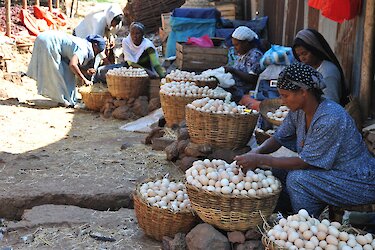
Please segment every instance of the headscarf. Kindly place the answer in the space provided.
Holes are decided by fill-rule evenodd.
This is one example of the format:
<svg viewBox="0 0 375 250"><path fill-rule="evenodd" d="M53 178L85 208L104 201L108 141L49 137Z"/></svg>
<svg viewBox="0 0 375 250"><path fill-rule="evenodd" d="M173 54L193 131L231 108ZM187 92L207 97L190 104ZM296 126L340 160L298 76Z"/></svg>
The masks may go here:
<svg viewBox="0 0 375 250"><path fill-rule="evenodd" d="M100 52L101 52L106 49L106 44L105 40L102 36L98 35L88 35L86 38L86 40L90 42L98 45L99 51Z"/></svg>
<svg viewBox="0 0 375 250"><path fill-rule="evenodd" d="M130 30L134 29L132 28L137 28L143 32L144 33L145 31L145 27L142 23L138 22L132 22L130 25Z"/></svg>
<svg viewBox="0 0 375 250"><path fill-rule="evenodd" d="M124 55L124 60L132 62L137 63L139 59L145 50L151 47L155 50L156 56L158 57L157 51L153 43L148 39L144 37L140 45L136 46L133 42L131 38L131 37L130 33L126 38L123 39L122 44L123 51ZM130 28L135 27L139 28L143 27L144 28L143 24L137 22L133 22L130 26Z"/></svg>
<svg viewBox="0 0 375 250"><path fill-rule="evenodd" d="M293 63L285 68L279 75L277 83L277 88L287 90L297 90L301 88L306 89L316 89L321 90L325 88L326 86L323 79L322 75L312 67L306 64L300 63Z"/></svg>
<svg viewBox="0 0 375 250"><path fill-rule="evenodd" d="M317 31L313 29L304 29L300 31L296 35L293 46L293 53L296 59L299 61L299 59L295 52L295 47L300 46L304 47L323 60L327 60L335 64L339 71L341 76L341 81L342 97L340 98L340 102L343 106L348 102L348 98L349 92L347 88L345 83L345 79L342 68L337 58L328 43L322 35Z"/></svg>
<svg viewBox="0 0 375 250"><path fill-rule="evenodd" d="M122 11L121 7L115 4L113 5L112 5L107 9L105 11L105 15L107 27L109 28L111 27L111 23L114 18L119 15L123 15L123 11ZM122 25L122 21L121 23L118 25Z"/></svg>
<svg viewBox="0 0 375 250"><path fill-rule="evenodd" d="M232 34L232 38L234 38L241 41L245 41L245 40L250 42L254 40L254 39L258 39L258 35L252 30L246 26L238 26L240 27L236 28Z"/></svg>

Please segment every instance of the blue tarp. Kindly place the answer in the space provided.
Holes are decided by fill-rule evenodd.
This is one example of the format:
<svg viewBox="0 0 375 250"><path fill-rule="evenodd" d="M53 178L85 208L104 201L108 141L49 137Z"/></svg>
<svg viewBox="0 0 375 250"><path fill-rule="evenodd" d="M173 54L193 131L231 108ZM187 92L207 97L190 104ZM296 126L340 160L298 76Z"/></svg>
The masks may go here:
<svg viewBox="0 0 375 250"><path fill-rule="evenodd" d="M166 57L170 57L176 55L176 42L186 42L189 37L200 37L204 35L207 35L211 37L215 36L216 23L216 19L207 19L191 18L175 17L171 16L170 21L171 31L168 37L167 46Z"/></svg>
<svg viewBox="0 0 375 250"><path fill-rule="evenodd" d="M193 18L210 19L219 19L221 15L219 11L217 9L213 8L177 8L173 11L172 16L177 17Z"/></svg>

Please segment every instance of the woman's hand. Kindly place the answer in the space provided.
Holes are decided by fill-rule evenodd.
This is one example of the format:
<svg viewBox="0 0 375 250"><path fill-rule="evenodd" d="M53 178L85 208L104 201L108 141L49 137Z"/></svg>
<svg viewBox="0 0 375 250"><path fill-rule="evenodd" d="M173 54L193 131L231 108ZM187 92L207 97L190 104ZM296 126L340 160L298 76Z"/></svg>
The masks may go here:
<svg viewBox="0 0 375 250"><path fill-rule="evenodd" d="M87 74L92 75L96 73L96 70L93 68L91 68L87 70Z"/></svg>
<svg viewBox="0 0 375 250"><path fill-rule="evenodd" d="M93 82L85 78L84 77L84 82L86 86L94 85L93 84Z"/></svg>
<svg viewBox="0 0 375 250"><path fill-rule="evenodd" d="M233 67L229 66L224 66L225 72L228 73L233 73L235 70Z"/></svg>
<svg viewBox="0 0 375 250"><path fill-rule="evenodd" d="M245 175L247 171L252 170L258 167L259 163L259 159L260 155L255 153L249 152L248 153L241 155L235 157L234 159L237 163L237 165L241 166L243 173L245 173Z"/></svg>

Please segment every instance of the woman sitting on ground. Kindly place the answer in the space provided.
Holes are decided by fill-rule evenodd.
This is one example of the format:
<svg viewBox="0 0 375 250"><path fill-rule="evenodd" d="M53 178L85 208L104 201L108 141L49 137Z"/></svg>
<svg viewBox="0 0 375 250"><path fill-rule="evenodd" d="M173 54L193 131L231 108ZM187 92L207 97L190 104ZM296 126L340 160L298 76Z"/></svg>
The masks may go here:
<svg viewBox="0 0 375 250"><path fill-rule="evenodd" d="M121 67L126 67L130 66L135 67L141 67L145 69L151 78L159 77L161 78L165 76L165 70L160 64L157 52L155 47L152 42L148 39L144 37L144 25L138 22L133 22L130 26L130 33L127 37L123 39L122 43L125 63L122 63L99 67L98 71L95 77L94 81L98 81L105 82L105 76L108 70Z"/></svg>
<svg viewBox="0 0 375 250"><path fill-rule="evenodd" d="M356 126L354 121L344 108L335 102L321 97L325 85L320 73L306 64L296 63L285 68L280 74L277 84L278 90L283 101L291 110L274 135L257 148L246 154L235 157L237 164L241 165L245 173L249 170L264 166L271 167L274 175L280 179L284 186L282 195L279 200L279 204L284 206L284 211L281 206L277 208L286 213L285 205L290 200L294 214L304 207L311 214L317 218L327 205L340 206L371 204L375 203L375 158L371 156ZM267 154L277 151L282 145L298 153L298 157L275 157Z"/></svg>
<svg viewBox="0 0 375 250"><path fill-rule="evenodd" d="M249 91L255 89L258 77L261 72L260 66L259 62L263 54L259 48L260 44L259 42L258 35L254 31L249 28L245 26L239 26L232 34L232 42L235 49L239 56L232 67L230 66L225 66L225 71L231 73L235 81L235 85L227 89L226 90L232 94L232 99L236 102L240 104L244 104L242 98L246 95L248 95Z"/></svg>
<svg viewBox="0 0 375 250"><path fill-rule="evenodd" d="M324 97L332 100L344 106L344 105L348 103L348 97L349 93L346 88L344 74L339 62L328 43L320 33L313 29L305 29L298 32L296 36L292 47L295 58L299 61L311 66L323 75L326 87L323 91Z"/></svg>

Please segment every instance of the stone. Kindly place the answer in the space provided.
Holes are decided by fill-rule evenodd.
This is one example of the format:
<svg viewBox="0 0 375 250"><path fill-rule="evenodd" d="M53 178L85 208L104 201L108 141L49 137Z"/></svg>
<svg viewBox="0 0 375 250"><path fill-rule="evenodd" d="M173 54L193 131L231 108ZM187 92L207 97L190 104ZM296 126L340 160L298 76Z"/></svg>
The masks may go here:
<svg viewBox="0 0 375 250"><path fill-rule="evenodd" d="M190 250L218 250L216 249L225 250L230 250L231 248L230 244L227 238L221 233L212 226L206 223L204 223L196 226L187 234L186 239L187 248Z"/></svg>
<svg viewBox="0 0 375 250"><path fill-rule="evenodd" d="M143 96L141 96L135 100L132 108L134 113L137 115L142 117L147 115L149 113L148 108L148 104L147 97Z"/></svg>
<svg viewBox="0 0 375 250"><path fill-rule="evenodd" d="M178 140L178 144L177 147L179 155L180 155L184 154L185 150L185 149L189 143L189 140Z"/></svg>
<svg viewBox="0 0 375 250"><path fill-rule="evenodd" d="M105 109L103 113L103 117L108 119L109 118L112 116L112 109Z"/></svg>
<svg viewBox="0 0 375 250"><path fill-rule="evenodd" d="M121 99L117 100L117 99L113 101L114 106L117 107L123 106L127 105L127 100L125 99Z"/></svg>
<svg viewBox="0 0 375 250"><path fill-rule="evenodd" d="M189 136L188 129L186 127L178 129L177 134L177 140L186 140L190 138Z"/></svg>
<svg viewBox="0 0 375 250"><path fill-rule="evenodd" d="M134 98L129 98L127 102L127 103L129 106L134 104L134 103L136 99Z"/></svg>
<svg viewBox="0 0 375 250"><path fill-rule="evenodd" d="M152 143L152 149L157 151L161 151L165 150L165 148L175 141L174 139L159 137L161 138L153 138L151 139Z"/></svg>
<svg viewBox="0 0 375 250"><path fill-rule="evenodd" d="M133 115L133 114L128 106L120 106L113 110L112 115L113 117L117 119L124 120L130 119Z"/></svg>
<svg viewBox="0 0 375 250"><path fill-rule="evenodd" d="M185 250L186 248L185 234L181 233L177 233L173 239L167 236L164 236L162 240L163 245L162 248L164 250Z"/></svg>
<svg viewBox="0 0 375 250"><path fill-rule="evenodd" d="M257 229L251 229L247 231L246 230L245 236L246 240L256 240L261 239L262 235Z"/></svg>
<svg viewBox="0 0 375 250"><path fill-rule="evenodd" d="M210 154L211 152L212 154L212 150L213 150L211 146L207 144L201 144L203 145L199 145L198 149L200 149L198 150L206 155Z"/></svg>
<svg viewBox="0 0 375 250"><path fill-rule="evenodd" d="M179 142L175 141L174 142L170 144L170 145L165 148L166 156L167 156L167 160L172 161L176 161L178 158L178 150L177 145L178 147L178 143Z"/></svg>
<svg viewBox="0 0 375 250"><path fill-rule="evenodd" d="M150 100L148 104L148 111L150 112L157 109L161 107L160 98L154 98L150 99Z"/></svg>
<svg viewBox="0 0 375 250"><path fill-rule="evenodd" d="M232 232L228 232L227 234L229 242L234 243L241 243L241 244L245 242L245 237L244 233L243 233L239 231L236 231Z"/></svg>
<svg viewBox="0 0 375 250"><path fill-rule="evenodd" d="M246 242L242 244L235 244L234 249L235 250L263 250L264 248L261 242L262 241L256 240L255 240L246 241Z"/></svg>
<svg viewBox="0 0 375 250"><path fill-rule="evenodd" d="M186 156L182 158L177 162L177 166L184 172L192 166L193 162L198 160L198 158L194 157Z"/></svg>
<svg viewBox="0 0 375 250"><path fill-rule="evenodd" d="M153 129L152 130L146 137L144 141L144 145L145 144L147 145L152 144L152 139L157 138L158 138L162 137L165 133L165 132L162 127L157 127Z"/></svg>
<svg viewBox="0 0 375 250"><path fill-rule="evenodd" d="M191 142L190 141L186 147L184 152L186 156L197 157L202 157L206 156L206 154L201 152L200 149L200 145Z"/></svg>

